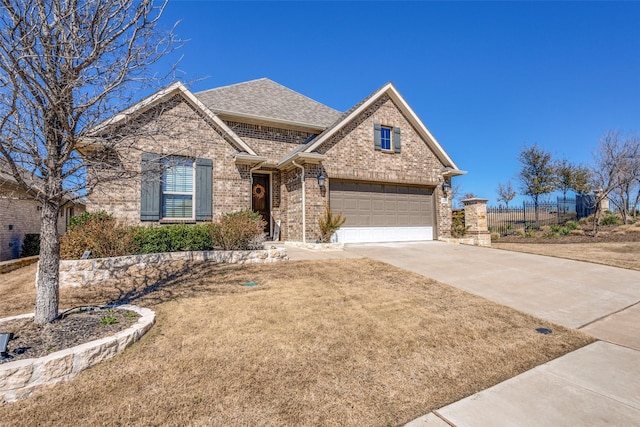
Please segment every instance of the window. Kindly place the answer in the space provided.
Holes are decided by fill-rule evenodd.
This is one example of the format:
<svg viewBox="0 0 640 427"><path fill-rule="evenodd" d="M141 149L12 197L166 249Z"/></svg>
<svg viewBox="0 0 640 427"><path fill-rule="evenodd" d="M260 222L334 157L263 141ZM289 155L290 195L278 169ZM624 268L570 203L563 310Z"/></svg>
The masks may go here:
<svg viewBox="0 0 640 427"><path fill-rule="evenodd" d="M162 181L162 217L173 219L193 219L194 179L194 167L193 160L173 157L165 159L164 163L165 167L163 172Z"/></svg>
<svg viewBox="0 0 640 427"><path fill-rule="evenodd" d="M401 153L401 131L399 127L382 126L380 123L374 123L374 150L398 153Z"/></svg>
<svg viewBox="0 0 640 427"><path fill-rule="evenodd" d="M384 150L391 150L391 128L387 127L381 127L381 149Z"/></svg>
<svg viewBox="0 0 640 427"><path fill-rule="evenodd" d="M142 153L141 170L140 221L183 220L208 221L212 219L212 160L204 158L189 159L182 157L174 157L164 158L159 155L151 153Z"/></svg>

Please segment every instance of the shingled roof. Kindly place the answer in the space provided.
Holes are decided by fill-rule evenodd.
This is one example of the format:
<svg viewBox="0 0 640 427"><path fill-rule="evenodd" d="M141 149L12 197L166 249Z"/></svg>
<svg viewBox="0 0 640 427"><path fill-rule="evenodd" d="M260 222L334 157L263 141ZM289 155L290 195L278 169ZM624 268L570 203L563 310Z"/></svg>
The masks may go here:
<svg viewBox="0 0 640 427"><path fill-rule="evenodd" d="M318 102L266 78L260 79L212 89L194 94L200 101L216 114L236 115L280 122L321 129L328 127L332 124L341 116L340 112Z"/></svg>

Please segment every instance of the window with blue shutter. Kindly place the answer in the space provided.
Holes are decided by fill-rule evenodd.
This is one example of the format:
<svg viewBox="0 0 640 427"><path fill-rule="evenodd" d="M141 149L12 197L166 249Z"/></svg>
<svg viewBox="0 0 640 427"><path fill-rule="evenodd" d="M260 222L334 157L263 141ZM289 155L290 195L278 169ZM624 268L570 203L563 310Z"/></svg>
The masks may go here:
<svg viewBox="0 0 640 427"><path fill-rule="evenodd" d="M148 153L142 153L142 178L141 221L157 221L162 219L171 220L194 220L203 221L212 219L212 159L192 159L180 157L169 157L161 159L160 156Z"/></svg>
<svg viewBox="0 0 640 427"><path fill-rule="evenodd" d="M394 127L384 126L378 123L374 123L374 150L391 151L398 153L401 151L400 128L398 127Z"/></svg>

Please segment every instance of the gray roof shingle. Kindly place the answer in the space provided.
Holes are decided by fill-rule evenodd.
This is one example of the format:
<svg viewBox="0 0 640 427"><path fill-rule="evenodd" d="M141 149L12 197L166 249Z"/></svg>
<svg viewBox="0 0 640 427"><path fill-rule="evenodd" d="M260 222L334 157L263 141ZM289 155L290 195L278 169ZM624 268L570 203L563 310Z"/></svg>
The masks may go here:
<svg viewBox="0 0 640 427"><path fill-rule="evenodd" d="M341 116L340 112L318 102L266 78L260 79L212 89L193 94L214 113L226 113L252 116L263 119L290 122L317 128L325 128L333 123Z"/></svg>

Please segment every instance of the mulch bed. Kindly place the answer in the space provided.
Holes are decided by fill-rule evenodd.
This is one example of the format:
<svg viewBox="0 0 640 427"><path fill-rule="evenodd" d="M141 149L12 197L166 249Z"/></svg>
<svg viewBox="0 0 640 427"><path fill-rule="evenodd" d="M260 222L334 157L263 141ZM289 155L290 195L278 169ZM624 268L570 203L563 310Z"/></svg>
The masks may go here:
<svg viewBox="0 0 640 427"><path fill-rule="evenodd" d="M42 357L57 351L70 348L91 341L110 336L129 327L137 322L139 315L129 310L107 309L92 307L75 309L68 312L60 318L49 324L43 325L36 325L31 318L15 320L0 323L0 332L8 332L13 333L13 337L8 344L8 354L13 357L0 361L0 364L23 359Z"/></svg>

